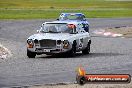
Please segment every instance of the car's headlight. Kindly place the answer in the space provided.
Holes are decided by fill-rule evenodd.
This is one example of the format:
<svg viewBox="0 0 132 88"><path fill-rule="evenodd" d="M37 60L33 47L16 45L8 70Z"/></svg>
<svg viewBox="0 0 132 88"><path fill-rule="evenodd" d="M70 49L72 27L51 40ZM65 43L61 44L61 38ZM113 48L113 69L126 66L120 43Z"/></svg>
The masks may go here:
<svg viewBox="0 0 132 88"><path fill-rule="evenodd" d="M27 42L27 47L29 48L33 48L33 46L34 44L32 39L28 39Z"/></svg>
<svg viewBox="0 0 132 88"><path fill-rule="evenodd" d="M68 48L69 46L69 41L68 40L64 40L63 43L63 48Z"/></svg>

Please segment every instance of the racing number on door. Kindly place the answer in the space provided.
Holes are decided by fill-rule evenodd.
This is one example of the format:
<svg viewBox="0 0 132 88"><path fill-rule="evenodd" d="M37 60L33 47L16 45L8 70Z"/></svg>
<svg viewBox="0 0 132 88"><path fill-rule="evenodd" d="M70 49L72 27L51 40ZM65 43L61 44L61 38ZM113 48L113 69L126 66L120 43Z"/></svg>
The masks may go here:
<svg viewBox="0 0 132 88"><path fill-rule="evenodd" d="M79 45L80 50L83 46L83 38L81 38L79 44Z"/></svg>

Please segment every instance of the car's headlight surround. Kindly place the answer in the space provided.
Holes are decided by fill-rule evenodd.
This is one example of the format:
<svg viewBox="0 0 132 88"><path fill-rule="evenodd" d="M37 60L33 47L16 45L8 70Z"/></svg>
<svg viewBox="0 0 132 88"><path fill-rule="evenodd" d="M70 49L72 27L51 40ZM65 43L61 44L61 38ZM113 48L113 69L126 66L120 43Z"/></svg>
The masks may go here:
<svg viewBox="0 0 132 88"><path fill-rule="evenodd" d="M29 48L33 48L34 44L34 43L32 39L28 39L27 42L27 47Z"/></svg>
<svg viewBox="0 0 132 88"><path fill-rule="evenodd" d="M35 44L38 44L39 42L36 38L34 41Z"/></svg>
<svg viewBox="0 0 132 88"><path fill-rule="evenodd" d="M61 40L57 40L57 45L59 45L63 42Z"/></svg>
<svg viewBox="0 0 132 88"><path fill-rule="evenodd" d="M63 48L67 49L68 47L69 49L69 41L68 40L64 40L63 43Z"/></svg>

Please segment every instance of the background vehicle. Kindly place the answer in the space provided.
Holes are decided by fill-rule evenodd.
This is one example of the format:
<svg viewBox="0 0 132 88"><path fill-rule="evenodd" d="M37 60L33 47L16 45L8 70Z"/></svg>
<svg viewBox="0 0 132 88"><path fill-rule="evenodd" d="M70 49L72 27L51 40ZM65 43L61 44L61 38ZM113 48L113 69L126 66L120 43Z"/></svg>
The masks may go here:
<svg viewBox="0 0 132 88"><path fill-rule="evenodd" d="M86 19L84 14L80 13L61 13L58 20L63 21L67 21L65 20L70 21L70 20L73 21L79 21L77 22L81 21L84 29L85 30L88 32L89 32L89 23Z"/></svg>
<svg viewBox="0 0 132 88"><path fill-rule="evenodd" d="M58 20L62 20L60 21L67 20L78 20L85 21L86 19L84 15L85 14L79 13L61 13Z"/></svg>

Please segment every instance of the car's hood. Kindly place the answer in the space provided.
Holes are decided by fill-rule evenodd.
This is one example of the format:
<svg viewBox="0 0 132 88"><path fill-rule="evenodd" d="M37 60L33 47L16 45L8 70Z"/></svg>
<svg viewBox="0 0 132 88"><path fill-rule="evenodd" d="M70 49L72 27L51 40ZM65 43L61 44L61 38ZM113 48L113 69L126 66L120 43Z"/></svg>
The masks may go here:
<svg viewBox="0 0 132 88"><path fill-rule="evenodd" d="M73 36L75 34L63 33L37 33L39 34L35 34L29 37L28 39L32 39L35 40L35 39L39 40L46 39L59 40L66 40Z"/></svg>

